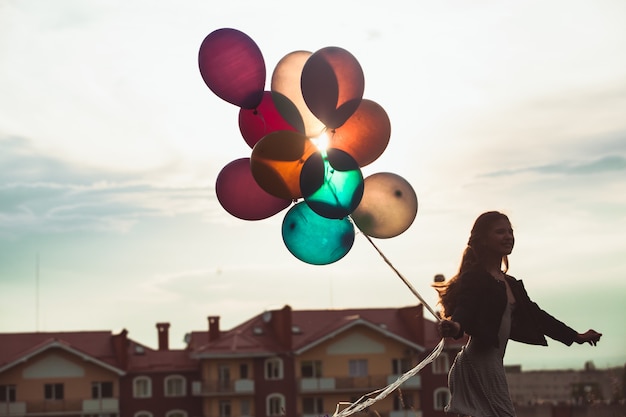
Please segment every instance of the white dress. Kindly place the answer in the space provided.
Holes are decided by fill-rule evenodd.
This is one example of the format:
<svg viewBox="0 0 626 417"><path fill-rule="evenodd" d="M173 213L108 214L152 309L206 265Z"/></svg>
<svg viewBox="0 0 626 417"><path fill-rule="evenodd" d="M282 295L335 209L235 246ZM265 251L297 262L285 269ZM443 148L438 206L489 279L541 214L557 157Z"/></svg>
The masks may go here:
<svg viewBox="0 0 626 417"><path fill-rule="evenodd" d="M491 347L486 348L471 337L468 342L457 355L450 370L448 380L451 396L450 404L445 408L446 412L475 417L515 417L515 410L511 400L503 364L503 360L510 332L511 316L515 304L507 303L501 322L498 336L499 340L499 348Z"/></svg>

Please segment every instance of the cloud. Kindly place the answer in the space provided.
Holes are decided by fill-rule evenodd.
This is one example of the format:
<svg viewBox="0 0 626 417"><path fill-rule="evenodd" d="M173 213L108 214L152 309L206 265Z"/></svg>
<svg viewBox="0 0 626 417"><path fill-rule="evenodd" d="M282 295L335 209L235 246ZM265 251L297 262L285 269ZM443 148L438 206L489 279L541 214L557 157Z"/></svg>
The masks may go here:
<svg viewBox="0 0 626 417"><path fill-rule="evenodd" d="M155 179L147 180L135 175L115 173L70 164L35 152L27 140L13 137L0 141L0 223L3 235L13 237L24 234L48 232L59 233L81 230L85 231L126 232L142 217L172 216L189 213L204 213L205 217L217 211L214 193L211 187L192 185L172 185ZM153 172L144 174L147 179Z"/></svg>
<svg viewBox="0 0 626 417"><path fill-rule="evenodd" d="M547 174L562 175L566 176L573 175L577 176L619 172L626 171L626 157L619 155L609 155L585 161L561 161L549 164L513 169L505 169L491 172L481 175L487 177L501 177L514 175L522 173L530 173Z"/></svg>

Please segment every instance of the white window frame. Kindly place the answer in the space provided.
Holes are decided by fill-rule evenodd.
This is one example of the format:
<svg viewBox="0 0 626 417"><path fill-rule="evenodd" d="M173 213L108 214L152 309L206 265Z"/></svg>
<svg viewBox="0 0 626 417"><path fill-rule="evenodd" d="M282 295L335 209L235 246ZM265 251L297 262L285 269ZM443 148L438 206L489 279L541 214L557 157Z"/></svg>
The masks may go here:
<svg viewBox="0 0 626 417"><path fill-rule="evenodd" d="M285 398L284 394L277 393L273 393L268 395L266 399L266 416L271 417L283 416L286 409ZM278 404L274 403L278 402Z"/></svg>
<svg viewBox="0 0 626 417"><path fill-rule="evenodd" d="M278 357L273 357L275 358L270 358L265 361L264 366L265 380L278 380L283 379L284 375L283 370L283 360Z"/></svg>
<svg viewBox="0 0 626 417"><path fill-rule="evenodd" d="M444 410L445 406L449 403L451 395L449 389L445 387L441 387L436 389L433 391L433 406L434 410ZM446 404L441 405L438 400L439 395L445 395L445 401L442 402Z"/></svg>
<svg viewBox="0 0 626 417"><path fill-rule="evenodd" d="M133 379L133 398L152 398L152 382L150 377L144 376L138 376ZM146 393L139 394L137 384L142 382L146 383Z"/></svg>
<svg viewBox="0 0 626 417"><path fill-rule="evenodd" d="M183 410L177 409L173 410L171 410L166 413L165 416L166 417L187 417L187 412Z"/></svg>
<svg viewBox="0 0 626 417"><path fill-rule="evenodd" d="M432 362L432 374L447 374L450 369L450 363L448 354L445 352L441 352L439 356Z"/></svg>
<svg viewBox="0 0 626 417"><path fill-rule="evenodd" d="M186 379L181 375L168 375L164 380L164 397L185 397L187 394ZM181 387L181 393L172 393L169 389L169 385L167 384L171 381L180 381Z"/></svg>
<svg viewBox="0 0 626 417"><path fill-rule="evenodd" d="M153 415L151 412L145 411L138 411L140 412L136 412L133 417L153 417Z"/></svg>

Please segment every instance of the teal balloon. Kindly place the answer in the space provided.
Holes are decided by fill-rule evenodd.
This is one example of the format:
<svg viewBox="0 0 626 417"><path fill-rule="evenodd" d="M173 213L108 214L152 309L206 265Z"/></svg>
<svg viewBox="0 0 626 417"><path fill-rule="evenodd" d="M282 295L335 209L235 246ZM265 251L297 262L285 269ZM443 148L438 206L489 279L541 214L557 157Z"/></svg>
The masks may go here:
<svg viewBox="0 0 626 417"><path fill-rule="evenodd" d="M335 148L330 148L325 151L312 154L305 162L300 173L300 187L305 201L313 211L321 216L333 219L341 219L351 214L358 206L363 196L364 188L364 180L358 162L346 152Z"/></svg>
<svg viewBox="0 0 626 417"><path fill-rule="evenodd" d="M337 219L330 219L319 215L312 210L305 201L301 201L293 206L285 215L282 226L282 238L287 248L295 257L304 262L315 265L324 265L333 263L341 259L349 252L353 245L355 237L355 229L349 218Z"/></svg>

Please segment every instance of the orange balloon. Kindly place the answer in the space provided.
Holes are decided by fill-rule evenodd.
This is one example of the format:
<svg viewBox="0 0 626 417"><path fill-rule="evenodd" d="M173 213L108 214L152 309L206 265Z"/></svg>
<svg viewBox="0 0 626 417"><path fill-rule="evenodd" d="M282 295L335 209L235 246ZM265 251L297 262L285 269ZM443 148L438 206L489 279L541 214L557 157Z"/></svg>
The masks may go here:
<svg viewBox="0 0 626 417"><path fill-rule="evenodd" d="M300 173L305 162L317 149L310 139L298 132L290 131L276 131L265 136L253 146L251 157L251 169L252 175L259 186L268 193L274 196L285 199L295 199L303 197L300 187Z"/></svg>
<svg viewBox="0 0 626 417"><path fill-rule="evenodd" d="M352 156L357 162L361 168L375 161L384 151L389 143L391 132L391 125L387 114L381 106L371 100L363 99L355 112L344 124L333 131L328 133L329 139L329 147L340 149Z"/></svg>
<svg viewBox="0 0 626 417"><path fill-rule="evenodd" d="M356 226L366 235L377 238L389 238L399 235L408 229L416 217L418 205L416 194L410 183L400 176L392 173L376 173L364 179L364 192L360 203L351 215Z"/></svg>
<svg viewBox="0 0 626 417"><path fill-rule="evenodd" d="M316 137L324 130L325 126L308 108L303 97L301 87L301 76L304 65L312 53L307 51L294 51L285 56L279 61L274 70L272 75L271 86L272 97L276 108L283 118L298 131L309 137Z"/></svg>

